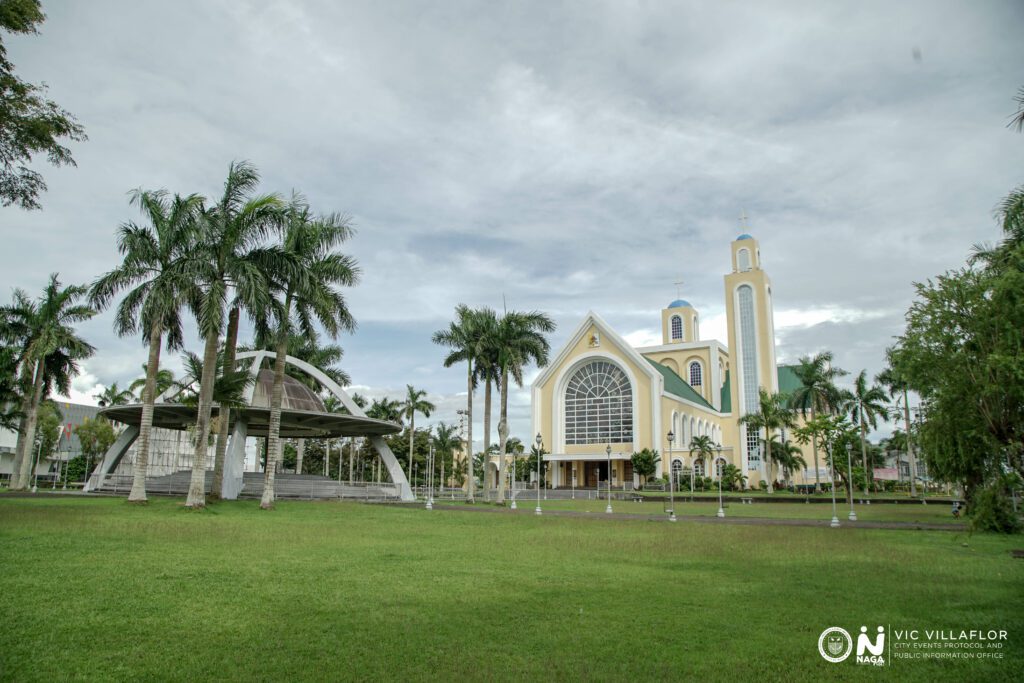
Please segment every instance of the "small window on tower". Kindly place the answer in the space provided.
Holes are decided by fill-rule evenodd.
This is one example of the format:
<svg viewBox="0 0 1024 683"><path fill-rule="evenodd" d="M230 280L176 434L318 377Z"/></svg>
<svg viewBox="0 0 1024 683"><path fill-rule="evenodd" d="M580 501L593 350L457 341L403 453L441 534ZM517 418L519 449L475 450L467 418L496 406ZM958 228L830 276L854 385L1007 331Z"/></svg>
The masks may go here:
<svg viewBox="0 0 1024 683"><path fill-rule="evenodd" d="M671 338L674 340L678 340L683 338L683 328L682 321L680 316L672 316L671 321Z"/></svg>
<svg viewBox="0 0 1024 683"><path fill-rule="evenodd" d="M740 249L737 254L738 267L740 271L747 271L751 269L750 251L746 249Z"/></svg>
<svg viewBox="0 0 1024 683"><path fill-rule="evenodd" d="M689 365L690 382L691 386L702 386L702 369L700 363L695 361Z"/></svg>

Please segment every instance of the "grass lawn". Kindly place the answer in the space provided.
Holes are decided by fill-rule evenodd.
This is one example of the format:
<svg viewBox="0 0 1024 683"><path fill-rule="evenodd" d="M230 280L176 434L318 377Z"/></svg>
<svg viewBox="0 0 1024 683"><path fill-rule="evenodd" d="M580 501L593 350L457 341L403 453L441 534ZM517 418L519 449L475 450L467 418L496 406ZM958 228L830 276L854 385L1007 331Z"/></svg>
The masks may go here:
<svg viewBox="0 0 1024 683"><path fill-rule="evenodd" d="M939 523L946 524L965 523L952 517L950 506L936 504L922 505L873 503L869 505L856 504L854 508L859 520L867 521ZM743 504L737 499L725 499L724 504L727 517L757 517L777 519L807 519L832 520L832 504L808 503L755 503L748 505ZM667 498L663 501L650 501L640 502L612 500L613 510L617 513L649 515L665 515L670 502ZM541 500L542 509L604 512L607 501L594 499ZM691 516L714 517L718 509L718 503L717 499L690 503L675 501L676 516ZM536 504L536 498L519 496L516 503L521 510L532 511ZM837 512L841 522L846 522L849 505L837 500Z"/></svg>
<svg viewBox="0 0 1024 683"><path fill-rule="evenodd" d="M201 513L185 512L177 500L158 499L141 508L117 498L58 497L17 498L0 495L0 677L6 680L113 679L186 680L424 679L441 680L878 680L1020 680L1024 675L1024 562L1009 555L1024 539L944 532L737 526L494 514L338 503L279 503L274 513L260 513L255 502L220 503ZM828 626L842 626L855 635L860 626L922 629L1001 628L1010 632L1002 660L894 661L886 668L825 662L816 651L818 635Z"/></svg>

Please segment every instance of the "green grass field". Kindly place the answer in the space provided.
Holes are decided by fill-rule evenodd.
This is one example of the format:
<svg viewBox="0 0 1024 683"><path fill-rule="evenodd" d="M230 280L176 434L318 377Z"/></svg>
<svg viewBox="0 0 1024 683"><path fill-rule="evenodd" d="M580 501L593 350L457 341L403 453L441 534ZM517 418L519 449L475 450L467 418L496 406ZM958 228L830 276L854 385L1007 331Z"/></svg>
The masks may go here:
<svg viewBox="0 0 1024 683"><path fill-rule="evenodd" d="M17 498L0 495L0 594L2 601L0 676L5 680L339 680L787 680L1021 680L1024 669L1024 561L1011 558L1010 549L1024 547L1024 539L965 533L724 525L496 514L337 503L280 503L274 513L259 512L255 502L220 503L201 513L186 512L176 500L157 499L141 508L119 499L48 496ZM884 670L847 661L830 665L816 653L817 638L824 628L838 624L853 632L861 625L895 628L1002 628L1011 634L1002 660L894 662Z"/></svg>

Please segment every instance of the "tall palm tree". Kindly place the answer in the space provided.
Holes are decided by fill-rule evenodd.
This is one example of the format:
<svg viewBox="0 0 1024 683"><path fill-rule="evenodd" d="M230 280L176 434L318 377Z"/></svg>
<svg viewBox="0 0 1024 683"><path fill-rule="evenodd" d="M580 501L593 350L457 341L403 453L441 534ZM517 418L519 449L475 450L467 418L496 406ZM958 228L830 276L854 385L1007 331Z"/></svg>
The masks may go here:
<svg viewBox="0 0 1024 683"><path fill-rule="evenodd" d="M716 445L708 435L699 435L693 437L689 445L689 449L691 453L691 469L696 461L694 454L696 452L696 458L703 459L704 463L709 463L716 449ZM705 477L710 472L714 471L713 467L705 469Z"/></svg>
<svg viewBox="0 0 1024 683"><path fill-rule="evenodd" d="M772 437L775 431L785 428L792 428L796 425L792 411L785 405L788 399L784 394L771 393L760 387L757 412L750 412L738 419L738 423L754 430L759 434L763 431L765 436L760 437L761 441L765 446L764 459L766 470L767 493L772 493L774 480L772 456Z"/></svg>
<svg viewBox="0 0 1024 683"><path fill-rule="evenodd" d="M493 391L500 383L500 368L498 362L498 346L497 342L498 328L498 319L495 311L489 308L483 308L475 310L480 341L478 354L474 364L475 383L482 382L484 387L483 426L483 453L490 453L491 445L493 402ZM490 486L486 482L487 468L484 467L484 488L485 500L490 500Z"/></svg>
<svg viewBox="0 0 1024 683"><path fill-rule="evenodd" d="M73 325L88 320L97 313L89 305L78 303L88 292L84 286L61 286L57 275L53 273L40 299L32 302L24 292L15 291L15 305L4 309L1 315L12 320L11 328L21 330L23 378L32 380L26 393L24 429L20 434L21 445L18 450L21 457L18 469L12 474L14 481L12 489L25 489L31 476L30 444L34 443L40 405L47 392L48 384L54 380L56 371L64 374L66 382L67 373L77 373L76 361L91 356L95 348L77 335Z"/></svg>
<svg viewBox="0 0 1024 683"><path fill-rule="evenodd" d="M204 339L203 365L196 422L196 440L191 480L185 507L200 508L205 507L205 479L219 337L224 328L225 307L244 308L253 318L259 329L274 303L270 290L270 272L288 267L279 247L261 244L279 224L283 203L277 195L250 196L259 181L258 173L248 161L230 164L221 201L202 215L198 257L189 260L191 275L203 292L192 304L200 332ZM234 367L234 355L229 355L223 364L227 371ZM231 342L232 330L228 328L228 341ZM221 422L226 425L227 414Z"/></svg>
<svg viewBox="0 0 1024 683"><path fill-rule="evenodd" d="M198 294L186 269L198 236L198 221L202 211L202 198L197 195L167 197L166 191L146 191L138 189L131 193L130 204L139 208L150 225L139 225L129 221L120 227L118 233L118 249L123 258L121 264L96 280L90 290L90 301L99 309L105 308L120 291L128 290L117 311L114 326L120 337L141 333L149 348L145 382L142 387L142 411L137 452L129 501L142 502L146 501L145 481L150 452L150 443L161 346L166 336L168 350L180 349L183 344L181 309ZM118 397L111 395L104 398L115 404Z"/></svg>
<svg viewBox="0 0 1024 683"><path fill-rule="evenodd" d="M333 340L341 330L350 331L355 329L356 324L338 287L353 286L359 279L359 268L353 258L333 251L354 234L349 219L339 214L315 216L301 196L295 195L290 204L282 238L281 250L288 262L288 267L274 269L274 290L279 299L274 308L277 327L277 341L270 409L268 442L270 451L265 472L261 509L272 509L275 497L274 482L279 446L285 360L290 336L298 331L313 338L316 333L314 321L318 322Z"/></svg>
<svg viewBox="0 0 1024 683"><path fill-rule="evenodd" d="M548 315L536 311L524 312L509 311L499 319L496 334L493 341L500 373L499 457L498 462L498 485L497 499L499 503L504 501L504 473L508 435L508 402L510 377L520 388L523 384L523 371L531 362L542 366L547 364L551 346L543 334L555 331L555 324Z"/></svg>
<svg viewBox="0 0 1024 683"><path fill-rule="evenodd" d="M93 395L93 399L96 400L99 407L105 407L121 405L125 405L134 401L135 397L134 393L129 389L122 389L118 386L117 382L113 382L110 386L106 387L103 391Z"/></svg>
<svg viewBox="0 0 1024 683"><path fill-rule="evenodd" d="M835 380L849 373L833 365L833 354L829 351L822 351L812 357L805 356L799 359L799 364L794 370L801 384L790 397L790 405L806 418L809 412L811 421L819 414L832 412L838 409L842 393L835 387ZM815 467L815 493L821 493L817 436L812 436L812 445Z"/></svg>
<svg viewBox="0 0 1024 683"><path fill-rule="evenodd" d="M774 462L779 465L783 472L785 483L789 487L792 473L799 469L808 467L806 461L803 457L801 449L791 441L782 441L774 436L766 447L770 449L772 456Z"/></svg>
<svg viewBox="0 0 1024 683"><path fill-rule="evenodd" d="M482 353L484 318L494 315L493 311L487 308L474 310L463 304L456 306L456 319L445 329L439 330L432 335L432 341L436 344L452 349L444 359L444 366L448 367L463 362L467 362L467 415L466 461L467 499L473 503L475 483L472 452L473 396L477 378L474 372L475 362Z"/></svg>
<svg viewBox="0 0 1024 683"><path fill-rule="evenodd" d="M280 228L283 223L285 204L277 194L268 194L252 197L259 180L257 170L245 161L230 165L224 192L219 202L207 215L216 233L233 237L251 235L258 238ZM281 266L281 256L276 246L256 246L247 250L242 242L235 247L223 250L224 262L230 266L225 270L225 279L233 293L228 309L223 368L225 372L234 372L240 320L243 311L256 328L257 335L269 335L267 310L263 305L263 292L247 291L249 284L246 277L237 277L248 264L264 271ZM217 442L215 446L212 497L219 497L223 482L223 474L230 417L227 410L221 407ZM230 268L232 261L237 268Z"/></svg>
<svg viewBox="0 0 1024 683"><path fill-rule="evenodd" d="M899 414L901 405L906 428L905 437L905 443L910 469L910 491L911 497L916 497L917 493L916 484L916 463L914 450L911 438L911 429L908 390L909 386L897 369L892 365L891 354L886 354L890 356L888 366L875 377L876 382L886 388L890 399L894 400L895 413Z"/></svg>
<svg viewBox="0 0 1024 683"><path fill-rule="evenodd" d="M440 456L441 470L440 477L441 485L445 486L444 475L446 464L448 465L449 471L453 471L453 453L461 444L458 431L459 433L458 425L439 422L436 426L433 442L436 454Z"/></svg>
<svg viewBox="0 0 1024 683"><path fill-rule="evenodd" d="M402 424L404 421L403 408L403 404L396 400L385 397L380 399L373 399L370 406L366 411L367 416L376 419Z"/></svg>
<svg viewBox="0 0 1024 683"><path fill-rule="evenodd" d="M409 445L408 474L410 482L412 482L412 473L415 433L415 413L419 413L428 418L436 406L432 403L426 400L427 391L416 389L411 385L407 385L407 393L403 405L404 416L409 420Z"/></svg>
<svg viewBox="0 0 1024 683"><path fill-rule="evenodd" d="M852 420L859 426L862 455L866 480L864 494L868 494L869 485L873 482L873 468L869 468L866 437L866 431L868 424L873 429L877 427L877 418L882 417L887 417L888 413L885 403L886 397L884 390L875 384L868 385L867 370L862 370L856 378L853 391L848 394L846 407Z"/></svg>

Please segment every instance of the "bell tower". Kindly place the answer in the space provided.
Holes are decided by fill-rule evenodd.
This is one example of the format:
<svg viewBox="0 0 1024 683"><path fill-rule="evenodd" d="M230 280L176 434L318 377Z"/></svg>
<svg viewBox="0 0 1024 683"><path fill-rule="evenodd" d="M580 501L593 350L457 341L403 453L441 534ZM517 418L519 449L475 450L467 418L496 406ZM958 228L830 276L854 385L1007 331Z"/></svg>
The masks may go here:
<svg viewBox="0 0 1024 683"><path fill-rule="evenodd" d="M667 345L688 342L694 342L699 340L699 317L693 306L687 301L681 298L673 301L662 311L663 344Z"/></svg>
<svg viewBox="0 0 1024 683"><path fill-rule="evenodd" d="M731 397L734 419L758 410L759 388L775 394L778 390L771 281L763 269L758 240L744 232L731 243L732 272L724 277L729 349L733 371L731 381ZM745 426L739 428L742 470L754 482L767 478L763 458L760 453L760 435L754 432L748 433ZM751 469L760 473L756 480L750 473Z"/></svg>

